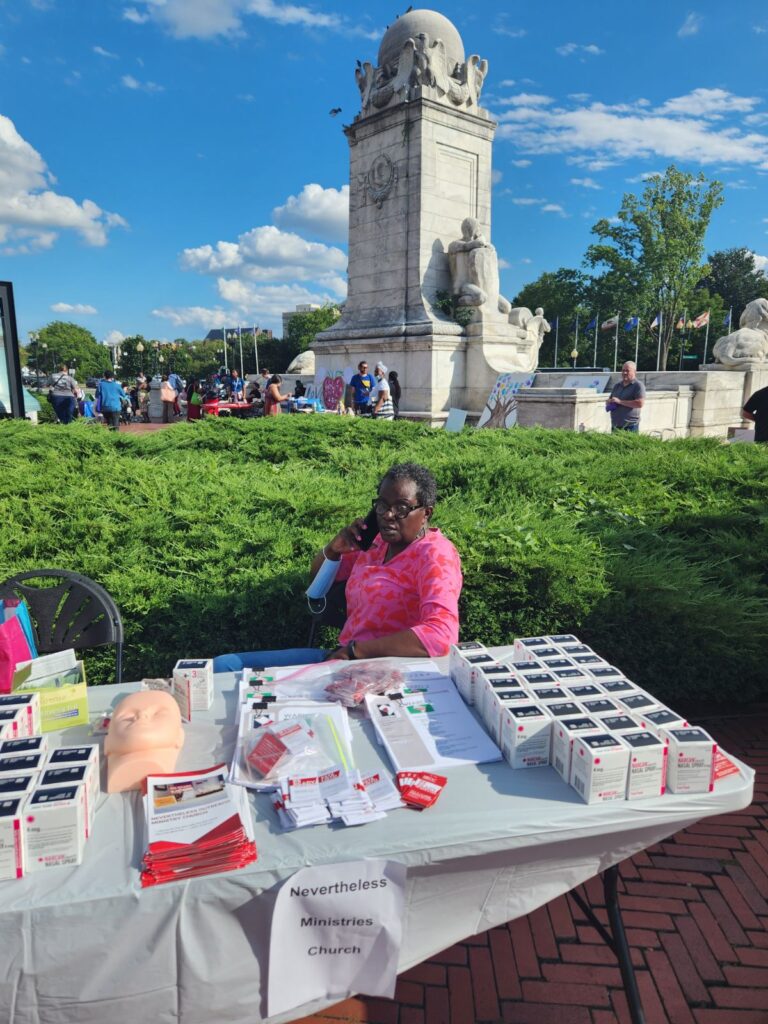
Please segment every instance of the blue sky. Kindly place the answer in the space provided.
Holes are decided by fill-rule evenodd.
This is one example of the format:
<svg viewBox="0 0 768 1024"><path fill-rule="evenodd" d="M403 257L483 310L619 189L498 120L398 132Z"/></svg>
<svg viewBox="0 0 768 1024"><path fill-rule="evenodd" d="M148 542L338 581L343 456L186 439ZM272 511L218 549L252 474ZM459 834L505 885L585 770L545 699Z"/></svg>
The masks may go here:
<svg viewBox="0 0 768 1024"><path fill-rule="evenodd" d="M158 338L199 337L225 321L280 329L280 313L302 302L343 299L345 289L348 146L340 128L360 110L354 60L375 60L381 31L408 5L256 0L0 0L0 278L13 280L21 338L53 319L70 319L90 328L101 341L115 332ZM579 264L597 218L615 215L625 191L642 190L642 179L672 163L723 180L727 202L712 218L707 250L746 245L765 267L768 250L768 8L763 2L647 3L463 3L447 0L438 8L459 27L467 54L478 53L491 63L481 102L498 121L492 236L502 262L502 290L509 296L544 271Z"/></svg>

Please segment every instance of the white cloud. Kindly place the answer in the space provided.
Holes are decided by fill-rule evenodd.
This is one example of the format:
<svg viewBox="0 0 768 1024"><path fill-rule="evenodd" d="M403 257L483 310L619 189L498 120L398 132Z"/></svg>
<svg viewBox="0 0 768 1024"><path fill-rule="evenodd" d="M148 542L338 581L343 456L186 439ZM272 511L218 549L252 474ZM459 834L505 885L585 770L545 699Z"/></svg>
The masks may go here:
<svg viewBox="0 0 768 1024"><path fill-rule="evenodd" d="M611 106L599 103L571 108L520 107L501 112L498 136L512 141L518 153L545 154L565 154L568 162L596 171L630 159L663 158L707 165L728 163L733 166L753 165L757 170L768 170L768 136L734 122L726 126L712 123L712 115L719 111L733 120L756 103L754 97L739 97L721 90L695 90L686 97L676 97L657 109L625 104ZM710 117L687 113L693 108L707 112Z"/></svg>
<svg viewBox="0 0 768 1024"><path fill-rule="evenodd" d="M527 34L527 30L520 28L514 29L501 25L496 25L493 29L494 33L514 39L525 37Z"/></svg>
<svg viewBox="0 0 768 1024"><path fill-rule="evenodd" d="M505 79L500 82L500 87L514 87L516 84L516 80L509 79Z"/></svg>
<svg viewBox="0 0 768 1024"><path fill-rule="evenodd" d="M152 81L141 82L131 75L128 74L121 77L121 84L128 89L134 91L143 91L149 93L155 93L164 91L164 87Z"/></svg>
<svg viewBox="0 0 768 1024"><path fill-rule="evenodd" d="M755 190L756 186L748 183L741 179L724 183L726 187L735 190Z"/></svg>
<svg viewBox="0 0 768 1024"><path fill-rule="evenodd" d="M498 100L498 105L503 106L513 106L517 107L522 106L526 107L545 106L552 104L554 101L551 97L539 94L522 93L515 96L505 98Z"/></svg>
<svg viewBox="0 0 768 1024"><path fill-rule="evenodd" d="M683 23L677 33L678 37L683 38L697 35L701 29L703 20L702 15L696 12L690 12L686 17Z"/></svg>
<svg viewBox="0 0 768 1024"><path fill-rule="evenodd" d="M603 187L600 185L591 178L587 177L583 178L570 178L570 183L588 189L599 190Z"/></svg>
<svg viewBox="0 0 768 1024"><path fill-rule="evenodd" d="M135 8L131 7L123 8L122 18L127 21L137 24L141 24L146 23L149 19L149 14L141 12Z"/></svg>
<svg viewBox="0 0 768 1024"><path fill-rule="evenodd" d="M626 179L627 182L634 184L649 180L653 178L664 176L662 171L652 171L650 172L644 172Z"/></svg>
<svg viewBox="0 0 768 1024"><path fill-rule="evenodd" d="M298 304L324 304L337 301L343 295L311 290L292 283L278 286L253 287L240 282L221 281L220 286L221 297L230 305L210 307L199 306L177 307L166 306L152 310L152 315L167 320L176 328L198 325L208 330L221 326L225 323L244 318L253 319L263 326L268 322L278 326L282 312L292 310Z"/></svg>
<svg viewBox="0 0 768 1024"><path fill-rule="evenodd" d="M493 169L491 177L493 185L498 184L502 181L503 177L503 172L497 169Z"/></svg>
<svg viewBox="0 0 768 1024"><path fill-rule="evenodd" d="M510 269L511 265L508 261L502 258L498 258L498 265L499 269Z"/></svg>
<svg viewBox="0 0 768 1024"><path fill-rule="evenodd" d="M118 55L109 51L102 47L98 45L92 47L92 49L95 54L108 58L113 59L118 59Z"/></svg>
<svg viewBox="0 0 768 1024"><path fill-rule="evenodd" d="M514 205L523 206L531 206L544 204L546 200L541 198L521 197L516 197L511 200Z"/></svg>
<svg viewBox="0 0 768 1024"><path fill-rule="evenodd" d="M768 256L758 254L753 251L752 255L754 259L755 269L762 273L764 276L768 277Z"/></svg>
<svg viewBox="0 0 768 1024"><path fill-rule="evenodd" d="M581 92L576 93L568 94L568 98L576 102L581 103L585 103L590 97L590 93Z"/></svg>
<svg viewBox="0 0 768 1024"><path fill-rule="evenodd" d="M532 264L532 259L525 257L527 258L522 258L518 261L522 264Z"/></svg>
<svg viewBox="0 0 768 1024"><path fill-rule="evenodd" d="M276 224L301 231L331 241L346 242L348 235L349 209L349 185L344 185L339 189L325 188L315 183L306 184L298 196L290 195L283 205L276 207L272 212Z"/></svg>
<svg viewBox="0 0 768 1024"><path fill-rule="evenodd" d="M572 42L568 43L555 48L555 52L559 55L564 57L571 56L575 54L587 54L593 56L600 55L605 52L595 44L579 44Z"/></svg>
<svg viewBox="0 0 768 1024"><path fill-rule="evenodd" d="M510 161L513 167L523 168L527 167L531 165L532 161L527 159L518 159Z"/></svg>
<svg viewBox="0 0 768 1024"><path fill-rule="evenodd" d="M253 15L281 25L338 31L379 40L382 31L374 31L355 25L342 15L318 11L309 6L292 3L279 3L274 0L138 0L137 5L123 9L123 18L138 24L151 20L160 25L174 37L206 39L222 36L236 37L244 35L244 21Z"/></svg>
<svg viewBox="0 0 768 1024"><path fill-rule="evenodd" d="M561 205L552 203L547 203L541 207L541 213L555 213L563 217L568 216Z"/></svg>
<svg viewBox="0 0 768 1024"><path fill-rule="evenodd" d="M760 102L759 97L740 97L720 88L696 88L689 94L668 100L655 111L660 115L686 115L716 119L727 113L752 111Z"/></svg>
<svg viewBox="0 0 768 1024"><path fill-rule="evenodd" d="M97 314L98 310L93 306L89 304L71 304L63 302L59 302L51 305L51 311L58 313L65 313L79 315L88 315Z"/></svg>
<svg viewBox="0 0 768 1024"><path fill-rule="evenodd" d="M40 153L21 137L10 119L0 114L0 241L6 254L16 253L21 254L52 247L60 230L75 230L88 245L101 246L106 245L109 227L128 226L120 215L106 212L89 198L79 203L74 199L53 191L55 179L48 169Z"/></svg>

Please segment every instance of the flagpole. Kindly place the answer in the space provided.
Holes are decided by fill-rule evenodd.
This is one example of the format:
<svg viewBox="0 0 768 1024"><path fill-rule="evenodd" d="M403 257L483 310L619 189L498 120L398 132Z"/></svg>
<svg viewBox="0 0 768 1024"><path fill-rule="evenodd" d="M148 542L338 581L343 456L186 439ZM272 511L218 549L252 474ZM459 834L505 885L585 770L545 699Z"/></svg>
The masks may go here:
<svg viewBox="0 0 768 1024"><path fill-rule="evenodd" d="M639 338L640 320L640 316L637 317L636 334L635 362L635 366L637 367L638 360L639 346Z"/></svg>
<svg viewBox="0 0 768 1024"><path fill-rule="evenodd" d="M553 367L556 368L557 366L558 345L559 331L559 314L556 320L556 334L555 338L554 359Z"/></svg>
<svg viewBox="0 0 768 1024"><path fill-rule="evenodd" d="M708 341L709 326L711 317L711 308L708 312L708 317L706 326L705 339L704 356L702 365L706 364Z"/></svg>
<svg viewBox="0 0 768 1024"><path fill-rule="evenodd" d="M597 365L597 358L598 336L599 310L595 318L595 329L594 348L594 352L593 365L596 369Z"/></svg>
<svg viewBox="0 0 768 1024"><path fill-rule="evenodd" d="M575 334L575 338L574 349L578 350L579 326L579 314L577 310L576 317Z"/></svg>
<svg viewBox="0 0 768 1024"><path fill-rule="evenodd" d="M618 311L616 319L615 340L614 363L614 374L617 370L618 352L618 335L619 327L620 311Z"/></svg>
<svg viewBox="0 0 768 1024"><path fill-rule="evenodd" d="M244 364L243 360L242 337L241 328L242 327L238 326L238 339L239 343L240 363L240 372L241 380L244 381Z"/></svg>
<svg viewBox="0 0 768 1024"><path fill-rule="evenodd" d="M683 327L681 335L680 351L679 364L678 370L682 370L683 350L684 352L685 335L687 319L687 308L685 308L683 316Z"/></svg>
<svg viewBox="0 0 768 1024"><path fill-rule="evenodd" d="M224 356L225 371L228 376L228 364L227 341L227 335L226 326L223 329Z"/></svg>
<svg viewBox="0 0 768 1024"><path fill-rule="evenodd" d="M660 358L661 346L663 327L663 311L660 311L659 316L658 334L657 357L657 365L656 369L658 373L660 369Z"/></svg>
<svg viewBox="0 0 768 1024"><path fill-rule="evenodd" d="M257 346L257 326L254 324L253 333L254 350L255 358L256 374L258 375L260 371L259 370L258 349Z"/></svg>

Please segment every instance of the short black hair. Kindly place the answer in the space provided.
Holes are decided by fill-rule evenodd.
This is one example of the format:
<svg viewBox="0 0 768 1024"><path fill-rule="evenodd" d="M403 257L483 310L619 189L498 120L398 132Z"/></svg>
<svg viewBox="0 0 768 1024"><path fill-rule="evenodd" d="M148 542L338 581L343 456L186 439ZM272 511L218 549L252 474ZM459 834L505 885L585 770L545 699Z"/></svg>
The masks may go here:
<svg viewBox="0 0 768 1024"><path fill-rule="evenodd" d="M114 373L112 370L106 369L108 370L105 370L103 375L105 380L106 379L113 379L114 377Z"/></svg>
<svg viewBox="0 0 768 1024"><path fill-rule="evenodd" d="M387 481L409 480L416 485L416 496L420 505L434 507L437 501L437 486L435 478L427 468L418 464L407 462L393 465L380 481L379 488Z"/></svg>

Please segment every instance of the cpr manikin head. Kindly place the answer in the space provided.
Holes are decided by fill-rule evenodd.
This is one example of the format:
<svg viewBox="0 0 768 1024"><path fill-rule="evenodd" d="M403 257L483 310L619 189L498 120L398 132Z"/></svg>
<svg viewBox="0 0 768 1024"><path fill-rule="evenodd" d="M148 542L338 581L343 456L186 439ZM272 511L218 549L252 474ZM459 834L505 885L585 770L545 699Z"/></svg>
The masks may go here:
<svg viewBox="0 0 768 1024"><path fill-rule="evenodd" d="M104 747L108 765L108 792L113 793L139 789L147 775L174 772L178 754L184 743L184 735L179 707L173 697L161 691L140 691L126 697L120 702L112 715Z"/></svg>

